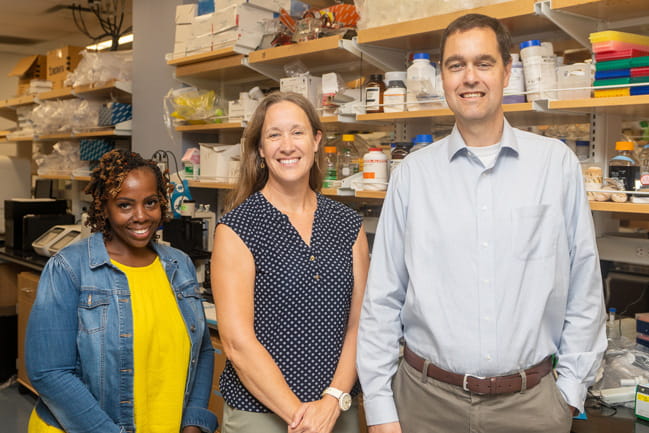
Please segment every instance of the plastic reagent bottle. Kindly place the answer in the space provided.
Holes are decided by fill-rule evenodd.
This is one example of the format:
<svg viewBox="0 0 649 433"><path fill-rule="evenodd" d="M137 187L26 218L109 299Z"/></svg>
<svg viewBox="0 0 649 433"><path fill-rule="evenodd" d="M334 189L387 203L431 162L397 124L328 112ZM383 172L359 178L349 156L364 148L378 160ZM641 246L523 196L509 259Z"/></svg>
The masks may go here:
<svg viewBox="0 0 649 433"><path fill-rule="evenodd" d="M606 325L606 331L608 339L612 339L620 337L620 333L618 327L616 323L616 308L610 307L608 310L608 319Z"/></svg>
<svg viewBox="0 0 649 433"><path fill-rule="evenodd" d="M634 142L622 141L618 141L615 146L616 150L616 154L609 162L609 172L608 174L610 178L618 179L623 186L625 191L634 191L636 181L639 177L639 164L633 154Z"/></svg>
<svg viewBox="0 0 649 433"><path fill-rule="evenodd" d="M363 156L364 161L363 180L365 189L372 190L383 190L387 189L388 173L388 156L379 148L370 148L368 152Z"/></svg>
<svg viewBox="0 0 649 433"><path fill-rule="evenodd" d="M406 91L406 87L403 81L399 80L390 80L388 86L384 93L384 112L388 113L393 112L401 112L405 111Z"/></svg>
<svg viewBox="0 0 649 433"><path fill-rule="evenodd" d="M414 111L427 110L435 108L435 98L437 97L436 86L436 72L435 68L430 61L430 55L427 53L415 53L413 57L413 63L407 68L406 98L408 111Z"/></svg>
<svg viewBox="0 0 649 433"><path fill-rule="evenodd" d="M414 152L418 150L422 149L433 142L433 139L431 134L418 134L413 140L413 146L410 150L410 153Z"/></svg>
<svg viewBox="0 0 649 433"><path fill-rule="evenodd" d="M511 53L512 67L508 86L504 91L503 103L507 104L514 103L525 103L525 78L523 68L523 63L520 61L518 53Z"/></svg>

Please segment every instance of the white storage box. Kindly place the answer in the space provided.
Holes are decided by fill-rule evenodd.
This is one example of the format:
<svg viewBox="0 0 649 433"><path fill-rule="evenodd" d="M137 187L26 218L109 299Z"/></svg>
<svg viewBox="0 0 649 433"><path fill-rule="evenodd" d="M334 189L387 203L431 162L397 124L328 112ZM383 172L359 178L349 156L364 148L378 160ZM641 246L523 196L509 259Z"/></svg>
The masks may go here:
<svg viewBox="0 0 649 433"><path fill-rule="evenodd" d="M196 16L197 6L196 4L185 4L176 6L175 23L178 24L191 24L195 16Z"/></svg>
<svg viewBox="0 0 649 433"><path fill-rule="evenodd" d="M240 155L240 145L225 145L217 143L199 143L200 147L200 179L222 182L234 182L236 179L229 178L230 170L230 162L231 158Z"/></svg>
<svg viewBox="0 0 649 433"><path fill-rule="evenodd" d="M197 16L193 19L191 26L192 37L194 38L212 34L212 14L207 14L203 15Z"/></svg>
<svg viewBox="0 0 649 433"><path fill-rule="evenodd" d="M280 90L283 92L287 91L301 94L311 101L315 107L320 107L320 103L321 85L322 81L321 77L306 75L282 78L280 80Z"/></svg>
<svg viewBox="0 0 649 433"><path fill-rule="evenodd" d="M193 37L192 24L177 24L175 27L175 43L185 43Z"/></svg>
<svg viewBox="0 0 649 433"><path fill-rule="evenodd" d="M211 32L215 34L231 29L236 28L244 32L250 29L254 30L255 27L264 20L269 20L273 19L273 12L245 4L234 5L215 11L211 16L212 27Z"/></svg>
<svg viewBox="0 0 649 433"><path fill-rule="evenodd" d="M217 0L219 7L224 7L233 5L237 5L246 4L255 6L266 10L275 12L279 12L282 8L291 13L291 0Z"/></svg>
<svg viewBox="0 0 649 433"><path fill-rule="evenodd" d="M561 66L557 68L557 86L559 90L557 93L560 100L582 99L589 98L591 93L590 88L593 82L593 65L585 63L578 63L574 64Z"/></svg>
<svg viewBox="0 0 649 433"><path fill-rule="evenodd" d="M242 122L244 114L243 106L240 100L234 101L228 101L228 122Z"/></svg>

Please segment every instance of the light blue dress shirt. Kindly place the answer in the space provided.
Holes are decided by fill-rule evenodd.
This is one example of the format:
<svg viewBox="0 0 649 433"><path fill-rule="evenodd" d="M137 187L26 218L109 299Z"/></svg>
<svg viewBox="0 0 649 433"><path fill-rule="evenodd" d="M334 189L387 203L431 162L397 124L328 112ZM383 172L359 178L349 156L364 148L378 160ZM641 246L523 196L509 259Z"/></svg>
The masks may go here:
<svg viewBox="0 0 649 433"><path fill-rule="evenodd" d="M562 142L512 128L505 119L500 151L492 167L486 167L464 142L457 128L447 137L407 157L392 176L377 229L359 330L357 360L368 425L398 421L390 384L398 365L399 341L402 336L413 351L443 369L457 373L492 376L508 374L532 366L551 354L558 354L557 384L567 403L582 410L586 394L607 347L602 283L591 212L586 198L580 166L575 155Z"/></svg>

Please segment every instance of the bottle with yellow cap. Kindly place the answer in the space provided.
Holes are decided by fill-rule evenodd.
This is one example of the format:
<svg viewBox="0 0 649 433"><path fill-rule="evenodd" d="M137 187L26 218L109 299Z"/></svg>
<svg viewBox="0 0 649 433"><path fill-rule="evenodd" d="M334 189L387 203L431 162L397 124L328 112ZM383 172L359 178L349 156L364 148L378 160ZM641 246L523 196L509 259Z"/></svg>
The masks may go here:
<svg viewBox="0 0 649 433"><path fill-rule="evenodd" d="M338 172L341 179L350 176L359 172L359 155L354 144L354 134L344 134L342 137L342 142L340 146L338 158Z"/></svg>
<svg viewBox="0 0 649 433"><path fill-rule="evenodd" d="M616 144L616 154L609 160L609 177L616 179L624 186L624 190L629 191L634 191L636 188L636 181L639 181L639 162L635 157L633 152L634 148L633 142L625 141L618 141Z"/></svg>
<svg viewBox="0 0 649 433"><path fill-rule="evenodd" d="M323 187L326 188L331 188L335 187L336 181L338 179L337 166L337 154L335 146L325 146L324 150L325 154L326 169L324 174Z"/></svg>

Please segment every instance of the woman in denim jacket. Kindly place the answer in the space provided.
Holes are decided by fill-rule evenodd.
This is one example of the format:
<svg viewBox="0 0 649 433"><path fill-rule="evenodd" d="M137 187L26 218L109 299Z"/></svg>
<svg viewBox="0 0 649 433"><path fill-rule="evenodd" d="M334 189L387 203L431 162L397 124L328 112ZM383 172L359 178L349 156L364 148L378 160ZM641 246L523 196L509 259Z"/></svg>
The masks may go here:
<svg viewBox="0 0 649 433"><path fill-rule="evenodd" d="M85 191L94 197L88 218L93 235L63 249L49 260L41 275L36 299L30 317L26 337L26 363L29 377L40 398L30 420L29 433L53 432L106 433L132 432L181 433L213 432L217 425L216 416L206 409L210 395L213 371L213 350L203 311L194 267L189 257L179 250L153 242L155 234L169 207L169 181L155 164L132 152L112 151L103 156Z"/></svg>

